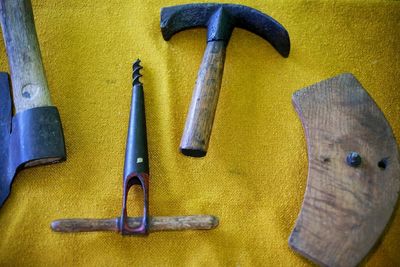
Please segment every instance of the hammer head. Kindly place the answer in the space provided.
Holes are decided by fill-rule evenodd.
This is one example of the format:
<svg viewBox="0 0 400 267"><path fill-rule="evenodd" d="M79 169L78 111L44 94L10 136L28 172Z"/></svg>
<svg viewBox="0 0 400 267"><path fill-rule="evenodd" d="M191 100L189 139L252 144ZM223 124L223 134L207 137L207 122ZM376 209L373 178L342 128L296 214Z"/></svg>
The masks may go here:
<svg viewBox="0 0 400 267"><path fill-rule="evenodd" d="M181 5L163 8L161 11L161 23L160 23L162 34L165 40L168 40L177 32L196 27L207 27L208 31L208 35L207 42L224 40L228 43L232 30L236 27L243 28L258 35L269 42L283 57L288 57L290 49L290 42L288 33L283 26L269 16L255 9L243 5L225 4L193 4Z"/></svg>

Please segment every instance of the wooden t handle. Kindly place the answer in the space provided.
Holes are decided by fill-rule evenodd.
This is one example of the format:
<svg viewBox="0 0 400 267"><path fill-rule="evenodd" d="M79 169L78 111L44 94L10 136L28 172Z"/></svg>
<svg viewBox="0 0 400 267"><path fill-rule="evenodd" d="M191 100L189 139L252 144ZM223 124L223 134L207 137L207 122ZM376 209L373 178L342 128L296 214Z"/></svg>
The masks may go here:
<svg viewBox="0 0 400 267"><path fill-rule="evenodd" d="M35 28L31 4L30 0L0 0L0 20L10 68L13 91L14 104L16 112L18 112L35 107L52 106L47 83L42 62L40 50Z"/></svg>
<svg viewBox="0 0 400 267"><path fill-rule="evenodd" d="M195 230L208 230L213 229L218 226L218 218L210 215L193 215L189 216L164 216L150 217L149 224L149 232L164 231L172 231ZM52 222L51 227L53 231L60 232L81 232L104 231L113 231L117 232L120 231L118 224L119 218L114 218L112 219L63 219ZM127 217L127 223L130 228L136 228L140 226L142 222L142 217Z"/></svg>
<svg viewBox="0 0 400 267"><path fill-rule="evenodd" d="M195 157L201 157L206 155L217 105L221 84L224 66L226 46L225 41L214 41L212 42L208 42L198 75L187 117L184 132L181 140L180 149L184 155Z"/></svg>

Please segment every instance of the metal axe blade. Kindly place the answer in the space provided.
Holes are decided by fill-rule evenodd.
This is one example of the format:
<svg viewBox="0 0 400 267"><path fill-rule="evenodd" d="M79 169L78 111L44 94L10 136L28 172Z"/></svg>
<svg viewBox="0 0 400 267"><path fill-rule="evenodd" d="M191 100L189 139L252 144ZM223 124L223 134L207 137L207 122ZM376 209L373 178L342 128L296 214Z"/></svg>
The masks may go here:
<svg viewBox="0 0 400 267"><path fill-rule="evenodd" d="M30 0L0 0L0 22L7 52L11 75L15 115L12 117L12 104L9 81L7 73L0 73L0 208L9 195L12 182L17 172L23 168L62 161L66 159L64 140L60 117L57 108L52 105L40 53Z"/></svg>
<svg viewBox="0 0 400 267"><path fill-rule="evenodd" d="M0 73L0 121L0 195L0 208L10 194L11 185L16 174L20 170L26 167L32 167L38 165L54 163L62 161L66 159L64 140L60 117L57 108L52 106L32 108L18 113L12 117L11 108L11 100L7 73Z"/></svg>
<svg viewBox="0 0 400 267"><path fill-rule="evenodd" d="M9 150L8 146L11 129L11 98L9 88L8 74L0 71L0 141L1 139L0 146L0 208L4 202L7 198L10 192L10 188L12 180L12 176L10 179L8 164L8 154Z"/></svg>

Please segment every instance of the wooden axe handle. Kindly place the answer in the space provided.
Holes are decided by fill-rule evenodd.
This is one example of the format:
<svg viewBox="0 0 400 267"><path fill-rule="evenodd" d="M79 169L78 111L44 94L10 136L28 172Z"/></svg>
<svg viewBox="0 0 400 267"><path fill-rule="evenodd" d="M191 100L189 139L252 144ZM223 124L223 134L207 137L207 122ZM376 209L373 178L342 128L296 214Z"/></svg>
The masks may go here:
<svg viewBox="0 0 400 267"><path fill-rule="evenodd" d="M185 155L195 157L201 157L206 155L217 105L223 73L226 50L226 41L212 41L207 43L207 45L199 71L187 117L185 127L180 146L181 152Z"/></svg>
<svg viewBox="0 0 400 267"><path fill-rule="evenodd" d="M30 0L0 0L0 20L10 68L13 91L14 105L16 113L32 108L46 106L52 106L46 78L42 62L40 50L36 33L33 16L32 7Z"/></svg>

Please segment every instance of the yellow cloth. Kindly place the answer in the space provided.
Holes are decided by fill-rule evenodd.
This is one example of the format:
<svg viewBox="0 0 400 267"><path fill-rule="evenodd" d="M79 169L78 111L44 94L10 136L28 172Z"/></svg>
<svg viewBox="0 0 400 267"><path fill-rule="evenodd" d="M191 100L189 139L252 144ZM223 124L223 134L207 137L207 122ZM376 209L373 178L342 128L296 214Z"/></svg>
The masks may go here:
<svg viewBox="0 0 400 267"><path fill-rule="evenodd" d="M259 1L242 0L237 3L251 6L270 15L284 25L290 35L292 49L288 59L283 59L269 43L252 33L235 28L228 47L222 87L208 154L205 158L196 159L180 155L178 148L193 87L205 46L205 29L195 29L177 33L169 42L163 41L159 25L161 7L182 4L189 1L92 1L88 0L54 1L34 0L33 7L38 35L52 99L60 111L64 128L68 159L65 163L23 170L15 180L10 198L0 210L0 265L103 266L306 266L311 264L288 247L287 241L300 209L307 178L307 150L301 123L291 103L291 95L295 90L343 72L354 73L384 112L396 135L400 141L400 52L400 2L374 1ZM122 175L131 90L131 64L138 57L142 60L151 173L150 188L150 210L152 215L214 214L220 218L220 226L212 231L199 231L155 233L145 238L125 237L112 233L61 234L52 232L49 227L51 221L60 218L87 217L102 218L119 216L122 191ZM400 266L400 215L397 207L397 214L379 246L366 261L368 266ZM139 199L131 197L130 209L139 214ZM8 70L3 44L0 65L2 70Z"/></svg>

